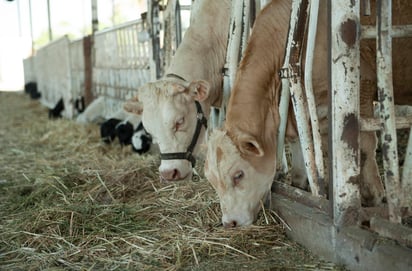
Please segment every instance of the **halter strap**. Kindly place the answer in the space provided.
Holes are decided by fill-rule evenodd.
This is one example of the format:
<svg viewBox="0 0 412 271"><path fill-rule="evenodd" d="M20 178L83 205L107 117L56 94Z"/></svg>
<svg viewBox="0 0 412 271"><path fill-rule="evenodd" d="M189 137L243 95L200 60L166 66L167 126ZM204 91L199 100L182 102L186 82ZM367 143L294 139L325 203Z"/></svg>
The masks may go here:
<svg viewBox="0 0 412 271"><path fill-rule="evenodd" d="M194 168L196 161L195 157L193 155L193 151L197 142L203 124L206 130L207 128L207 121L206 117L205 117L200 104L197 100L195 103L197 111L197 120L195 132L192 138L192 140L186 151L186 152L164 153L160 153L160 156L161 160L168 160L183 159L187 160L191 162L192 168Z"/></svg>
<svg viewBox="0 0 412 271"><path fill-rule="evenodd" d="M184 81L187 82L184 78L176 74L172 73L168 73L167 75L166 73L166 77L172 78L176 78Z"/></svg>

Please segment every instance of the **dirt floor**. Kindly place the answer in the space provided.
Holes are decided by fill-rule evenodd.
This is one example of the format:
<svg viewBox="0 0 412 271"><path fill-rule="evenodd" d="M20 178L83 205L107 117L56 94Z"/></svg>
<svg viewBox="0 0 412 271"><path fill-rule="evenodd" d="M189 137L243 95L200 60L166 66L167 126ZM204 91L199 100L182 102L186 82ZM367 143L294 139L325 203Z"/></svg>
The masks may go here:
<svg viewBox="0 0 412 271"><path fill-rule="evenodd" d="M156 155L139 155L132 152L130 146L121 148L117 141L108 146L100 142L98 125L81 125L69 120L49 120L47 110L36 100L32 100L22 92L0 92L0 270L317 270L344 270L344 268L322 260L287 238L284 233L284 226L271 211L262 212L254 226L226 231L220 224L221 215L217 198L212 188L204 178L200 180L174 183L161 183L157 175L158 159Z"/></svg>

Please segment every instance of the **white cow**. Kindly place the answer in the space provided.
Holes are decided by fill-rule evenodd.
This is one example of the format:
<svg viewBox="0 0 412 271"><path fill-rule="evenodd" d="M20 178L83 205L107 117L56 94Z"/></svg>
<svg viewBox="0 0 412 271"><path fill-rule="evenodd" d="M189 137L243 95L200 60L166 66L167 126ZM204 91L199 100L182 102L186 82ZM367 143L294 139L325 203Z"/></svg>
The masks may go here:
<svg viewBox="0 0 412 271"><path fill-rule="evenodd" d="M223 77L222 72L225 60L229 29L231 4L229 0L196 0L192 9L191 23L164 76L160 80L146 84L138 89L138 95L125 103L124 108L128 111L142 115L143 124L148 132L153 136L154 141L158 143L161 154L161 164L159 168L161 178L165 180L178 180L192 178L192 168L195 162L194 156L199 154L199 144L203 139L207 121L205 117L209 115L211 106L220 106L222 93L222 83Z"/></svg>
<svg viewBox="0 0 412 271"><path fill-rule="evenodd" d="M277 89L280 85L280 77L275 75L282 64L284 50L275 53L275 48L284 48L286 41L290 11L289 1L272 1L258 14L245 52L236 75L228 105L225 124L223 130L214 130L208 139L208 149L204 168L206 176L218 194L223 215L222 222L225 227L234 227L253 223L260 208L261 200L265 201L270 195L270 189L274 178L276 166L276 135L279 121Z"/></svg>

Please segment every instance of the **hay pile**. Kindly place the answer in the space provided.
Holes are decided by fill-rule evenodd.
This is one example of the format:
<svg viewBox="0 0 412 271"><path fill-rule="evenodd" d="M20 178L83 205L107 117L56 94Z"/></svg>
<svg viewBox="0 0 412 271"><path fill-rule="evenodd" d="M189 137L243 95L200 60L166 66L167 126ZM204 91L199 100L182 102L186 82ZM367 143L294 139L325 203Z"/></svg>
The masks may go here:
<svg viewBox="0 0 412 271"><path fill-rule="evenodd" d="M321 261L302 248L285 237L283 226L277 219L276 215L267 210L252 227L227 231L220 226L221 214L217 198L212 188L203 177L198 182L160 183L157 173L158 158L150 155L140 156L134 153L128 148L121 149L118 143L108 146L100 142L97 125L80 125L68 120L47 120L47 110L36 101L32 101L22 93L0 93L0 218L0 270L258 270L341 270L332 264Z"/></svg>

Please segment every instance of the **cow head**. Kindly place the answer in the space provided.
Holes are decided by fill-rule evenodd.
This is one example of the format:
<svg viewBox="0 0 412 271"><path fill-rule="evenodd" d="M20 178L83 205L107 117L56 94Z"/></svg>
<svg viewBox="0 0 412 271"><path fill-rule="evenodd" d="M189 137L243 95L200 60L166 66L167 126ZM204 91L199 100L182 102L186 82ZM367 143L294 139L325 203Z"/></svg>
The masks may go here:
<svg viewBox="0 0 412 271"><path fill-rule="evenodd" d="M153 141L159 145L161 156L161 164L159 168L161 179L172 181L192 178L192 166L194 162L194 158L199 152L199 143L203 140L205 128L207 122L205 116L209 115L210 106L206 106L203 112L200 103L205 101L208 97L210 88L209 83L203 80L195 81L191 82L170 80L166 79L147 84L140 88L138 92L138 97L135 97L125 103L124 108L126 111L142 115L142 122L148 133L152 135ZM197 128L199 122L205 125ZM199 114L200 109L203 114ZM189 149L192 144L193 148Z"/></svg>
<svg viewBox="0 0 412 271"><path fill-rule="evenodd" d="M273 169L266 171L254 165L259 160L264 157L265 153L261 145L252 137L248 135L241 135L236 138L236 144L228 135L225 131L218 130L214 130L208 139L208 146L205 164L205 175L218 194L222 212L222 222L225 227L231 227L244 226L252 224L256 218L262 203L270 199L270 190L274 175L274 162Z"/></svg>

